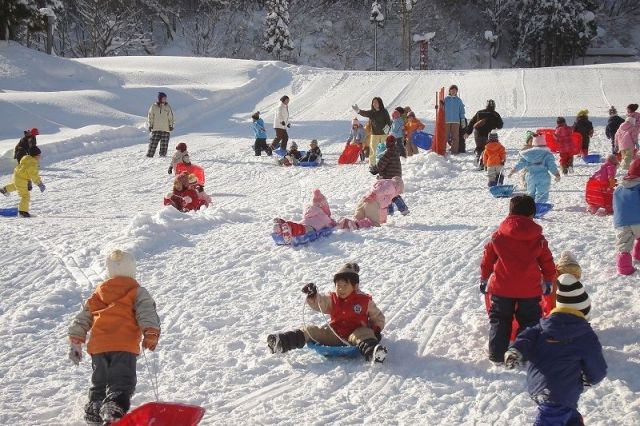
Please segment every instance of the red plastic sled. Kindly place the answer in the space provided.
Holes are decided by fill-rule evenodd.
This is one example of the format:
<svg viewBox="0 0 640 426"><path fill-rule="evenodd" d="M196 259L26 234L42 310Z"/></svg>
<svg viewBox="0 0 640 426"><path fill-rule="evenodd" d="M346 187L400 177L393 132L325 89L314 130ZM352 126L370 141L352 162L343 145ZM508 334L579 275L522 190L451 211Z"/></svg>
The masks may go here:
<svg viewBox="0 0 640 426"><path fill-rule="evenodd" d="M195 164L178 163L176 166L176 173L179 174L183 172L186 172L190 174L194 174L197 179L199 184L204 186L205 182L205 173L202 167Z"/></svg>
<svg viewBox="0 0 640 426"><path fill-rule="evenodd" d="M138 407L127 414L118 421L112 424L115 426L146 426L150 425L157 426L193 426L198 425L205 412L204 408L197 406L177 403L157 402L149 402Z"/></svg>
<svg viewBox="0 0 640 426"><path fill-rule="evenodd" d="M613 197L613 189L609 188L609 183L600 181L591 177L587 183L585 191L585 199L589 207L589 212L596 213L601 208L605 209L607 214L613 214L613 209L612 205Z"/></svg>
<svg viewBox="0 0 640 426"><path fill-rule="evenodd" d="M559 152L559 145L555 137L555 129L541 128L542 129L537 129L537 133L543 135L547 146L552 152L557 153ZM574 148L572 154L575 155L579 155L582 151L582 135L576 131L571 134L571 140Z"/></svg>
<svg viewBox="0 0 640 426"><path fill-rule="evenodd" d="M353 143L345 146L343 151L338 160L338 164L353 164L358 161L361 149L360 145Z"/></svg>

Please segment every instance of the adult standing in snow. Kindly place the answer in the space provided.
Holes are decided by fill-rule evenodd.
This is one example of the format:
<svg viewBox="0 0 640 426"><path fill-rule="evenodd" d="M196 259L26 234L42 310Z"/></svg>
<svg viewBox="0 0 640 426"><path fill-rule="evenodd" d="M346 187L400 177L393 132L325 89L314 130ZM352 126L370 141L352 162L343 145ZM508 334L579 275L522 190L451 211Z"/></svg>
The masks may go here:
<svg viewBox="0 0 640 426"><path fill-rule="evenodd" d="M384 143L386 138L386 134L391 127L392 122L389 113L385 108L382 99L379 97L373 97L370 110L361 110L356 103L352 107L353 110L360 115L369 118L371 127L371 133L369 147L369 160L370 166L374 166L376 163L376 149L379 143Z"/></svg>
<svg viewBox="0 0 640 426"><path fill-rule="evenodd" d="M465 140L473 131L476 146L475 151L478 164L478 170L483 170L484 166L481 159L486 145L488 141L488 136L491 131L497 129L502 129L503 125L503 121L500 115L495 110L495 101L491 99L487 100L485 109L477 111L465 129Z"/></svg>
<svg viewBox="0 0 640 426"><path fill-rule="evenodd" d="M465 117L465 110L463 101L457 96L458 92L458 88L457 85L451 85L449 89L448 96L444 99L443 104L445 111L446 135L446 140L450 141L451 149L451 154L455 155L459 153L459 139L461 123L464 123Z"/></svg>
<svg viewBox="0 0 640 426"><path fill-rule="evenodd" d="M271 145L272 150L280 148L286 151L287 147L287 143L289 138L287 130L290 127L288 106L290 99L286 94L279 99L281 103L275 113L274 120L274 128L276 136Z"/></svg>
<svg viewBox="0 0 640 426"><path fill-rule="evenodd" d="M16 146L14 150L14 158L19 164L22 157L28 154L29 150L37 145L36 136L40 134L37 128L33 128L29 130L24 130L24 136L20 140Z"/></svg>
<svg viewBox="0 0 640 426"><path fill-rule="evenodd" d="M156 148L160 143L159 156L164 158L167 154L170 132L174 130L174 117L173 112L170 106L167 102L167 95L163 92L159 92L157 102L153 103L150 108L148 114L148 125L151 136L147 156L151 158L155 155Z"/></svg>

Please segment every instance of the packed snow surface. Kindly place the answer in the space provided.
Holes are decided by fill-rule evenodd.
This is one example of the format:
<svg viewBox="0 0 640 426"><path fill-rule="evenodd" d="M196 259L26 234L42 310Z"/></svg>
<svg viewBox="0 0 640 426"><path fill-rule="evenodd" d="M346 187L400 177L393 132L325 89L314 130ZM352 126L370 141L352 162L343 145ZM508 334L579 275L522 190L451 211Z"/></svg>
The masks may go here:
<svg viewBox="0 0 640 426"><path fill-rule="evenodd" d="M469 118L491 97L506 123L499 136L508 149L508 167L513 165L527 129L552 126L561 114L571 123L578 109L588 108L596 129L591 151L604 153L610 148L603 132L610 104L621 109L640 98L640 64L484 71L350 72L292 66L283 63L178 57L120 58L71 60L49 57L20 47L0 45L0 183L8 184L14 164L11 152L24 128L39 127L42 155L41 172L47 192L32 191L32 220L2 218L0 262L0 424L82 425L82 408L88 391L91 366L87 355L78 368L67 360L66 326L104 275L103 255L115 246L133 250L138 260L138 279L155 297L163 325L158 351L140 357L134 407L155 398L149 377L157 373L160 399L201 405L208 410L202 424L429 424L508 425L532 423L536 407L526 394L524 370L508 371L492 365L486 357L488 321L477 286L482 248L507 212L508 200L490 198L483 172L476 172L472 153L448 159L423 153L402 162L410 216L393 215L384 227L353 233L338 232L302 248L276 247L270 237L272 217L298 220L313 188L320 188L327 197L335 218L351 215L357 202L374 181L366 165L336 166L349 130L353 103L367 108L373 96L381 96L388 108L409 105L433 129L435 91L457 83ZM539 221L555 256L571 249L583 267L583 282L593 302L592 323L601 340L609 367L608 378L582 395L579 409L591 425L640 425L640 299L638 273L626 278L616 275L612 218L586 214L583 193L586 180L598 167L576 161L575 172L552 186L553 211ZM331 291L334 270L349 259L360 263L362 289L371 294L388 319L383 341L390 353L383 365L370 366L360 359L326 359L307 348L278 356L267 353L266 334L302 326L303 284L314 281L322 291ZM185 215L161 204L171 185L167 158L147 158L146 112L159 89L167 93L177 119L169 154L177 142L187 142L192 160L205 168L212 207ZM318 139L327 164L318 168L279 168L267 157L253 157L250 114L260 109L272 138L271 120L281 95L290 95L291 137L304 148L312 137ZM305 311L305 322L322 324L323 316ZM17 195L0 199L0 208L16 206Z"/></svg>

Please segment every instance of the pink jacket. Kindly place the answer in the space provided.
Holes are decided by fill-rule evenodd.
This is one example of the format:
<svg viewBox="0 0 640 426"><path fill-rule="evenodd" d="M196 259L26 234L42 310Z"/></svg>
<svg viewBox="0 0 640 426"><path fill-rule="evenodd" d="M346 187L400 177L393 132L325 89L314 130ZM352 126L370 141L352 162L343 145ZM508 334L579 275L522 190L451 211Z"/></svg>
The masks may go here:
<svg viewBox="0 0 640 426"><path fill-rule="evenodd" d="M390 179L379 179L374 185L370 192L366 194L363 200L366 202L377 201L380 208L380 223L386 223L387 215L387 209L393 199L401 193L395 182Z"/></svg>
<svg viewBox="0 0 640 426"><path fill-rule="evenodd" d="M621 124L615 135L615 142L619 150L630 149L634 149L634 127L629 122L625 121L625 122Z"/></svg>
<svg viewBox="0 0 640 426"><path fill-rule="evenodd" d="M571 153L574 151L571 136L573 132L572 128L566 125L556 127L555 134L558 143L558 147L559 153Z"/></svg>
<svg viewBox="0 0 640 426"><path fill-rule="evenodd" d="M617 169L616 165L608 161L601 166L601 167L598 171L593 174L592 178L605 183L609 183L613 179L615 179Z"/></svg>
<svg viewBox="0 0 640 426"><path fill-rule="evenodd" d="M627 116L629 116L634 117L635 121L635 126L632 127L631 131L631 135L634 143L638 143L638 138L640 134L640 112L631 112L633 113L628 113Z"/></svg>
<svg viewBox="0 0 640 426"><path fill-rule="evenodd" d="M313 205L307 207L304 213L303 221L302 221L305 226L310 226L317 231L324 228L336 225L330 216L330 212L327 205L326 211L320 207ZM326 214L328 210L329 214Z"/></svg>

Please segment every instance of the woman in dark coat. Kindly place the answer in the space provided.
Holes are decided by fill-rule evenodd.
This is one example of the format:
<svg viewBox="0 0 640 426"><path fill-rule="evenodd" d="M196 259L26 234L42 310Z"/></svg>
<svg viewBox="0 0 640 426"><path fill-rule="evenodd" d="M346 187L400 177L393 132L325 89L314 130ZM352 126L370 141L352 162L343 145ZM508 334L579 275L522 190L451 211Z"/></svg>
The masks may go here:
<svg viewBox="0 0 640 426"><path fill-rule="evenodd" d="M371 134L369 146L369 160L370 166L374 166L376 163L376 148L379 143L385 143L386 135L392 124L390 116L388 112L385 108L382 99L379 97L373 97L370 110L361 110L356 103L352 107L354 111L363 116L369 118L371 126Z"/></svg>

